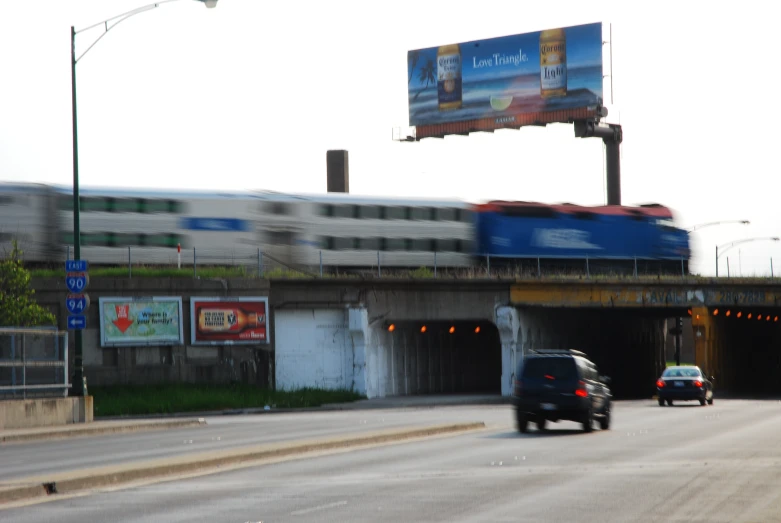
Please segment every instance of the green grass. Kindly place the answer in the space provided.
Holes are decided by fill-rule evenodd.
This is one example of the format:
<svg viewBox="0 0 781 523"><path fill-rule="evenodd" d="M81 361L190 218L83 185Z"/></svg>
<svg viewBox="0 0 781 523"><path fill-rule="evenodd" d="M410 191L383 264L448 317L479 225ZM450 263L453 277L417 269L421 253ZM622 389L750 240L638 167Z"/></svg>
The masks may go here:
<svg viewBox="0 0 781 523"><path fill-rule="evenodd" d="M195 274L192 267L179 269L172 267L132 266L132 274L126 267L94 267L89 269L90 277L126 278L130 276L134 277L167 278L192 278L196 276L203 279L216 278L252 278L257 277L257 273L242 266L210 266L196 267ZM267 279L280 278L304 278L311 277L301 272L287 269L275 268L264 272L262 276ZM30 269L31 276L35 278L65 278L65 271L61 269Z"/></svg>
<svg viewBox="0 0 781 523"><path fill-rule="evenodd" d="M193 277L193 271L192 267L179 269L175 268L133 266L132 271L132 277ZM242 278L248 276L247 270L243 267L207 267L197 267L197 275L202 278ZM127 267L96 267L89 270L90 277L106 277L125 278L130 275ZM47 278L65 278L65 271L60 269L34 269L30 271L32 277Z"/></svg>
<svg viewBox="0 0 781 523"><path fill-rule="evenodd" d="M715 278L696 275L669 275L641 274L636 277L630 274L595 274L576 273L569 271L543 273L540 278L536 273L509 268L492 268L489 274L485 268L477 267L457 269L439 267L435 277L433 267L420 267L416 269L382 269L379 277L376 270L335 274L325 267L323 279L373 279L464 280L481 279L508 280L514 282L549 282L612 283L678 283L696 284L713 282ZM192 266L182 268L138 265L132 267L132 278L154 277L161 278L192 278L196 276L203 279L218 278L257 278L256 267L246 266L217 266L209 265L197 266L194 273ZM298 270L278 267L263 271L261 276L265 279L319 279L319 267ZM127 278L131 275L127 266L105 267L94 266L88 271L91 277ZM728 278L720 277L717 282L726 284L776 283L780 278L760 277ZM34 268L30 271L33 278L65 278L65 271L60 268Z"/></svg>
<svg viewBox="0 0 781 523"><path fill-rule="evenodd" d="M667 361L666 363L666 367L677 366L677 363L674 361ZM681 364L683 366L694 366L695 364L682 361Z"/></svg>
<svg viewBox="0 0 781 523"><path fill-rule="evenodd" d="M94 398L94 417L182 413L201 411L253 408L262 408L267 405L273 408L293 408L316 407L326 404L356 401L366 397L347 390L326 390L307 388L290 391L273 391L242 384L221 385L168 384L144 386L91 386L88 393Z"/></svg>

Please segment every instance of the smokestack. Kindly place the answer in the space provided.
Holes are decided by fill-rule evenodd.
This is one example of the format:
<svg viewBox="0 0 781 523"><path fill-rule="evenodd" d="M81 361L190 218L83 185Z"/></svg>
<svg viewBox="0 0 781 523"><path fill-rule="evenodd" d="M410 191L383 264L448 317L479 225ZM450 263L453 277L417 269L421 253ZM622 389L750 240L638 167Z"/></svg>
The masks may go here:
<svg viewBox="0 0 781 523"><path fill-rule="evenodd" d="M348 151L344 150L327 150L327 192L334 192L349 193L349 176Z"/></svg>

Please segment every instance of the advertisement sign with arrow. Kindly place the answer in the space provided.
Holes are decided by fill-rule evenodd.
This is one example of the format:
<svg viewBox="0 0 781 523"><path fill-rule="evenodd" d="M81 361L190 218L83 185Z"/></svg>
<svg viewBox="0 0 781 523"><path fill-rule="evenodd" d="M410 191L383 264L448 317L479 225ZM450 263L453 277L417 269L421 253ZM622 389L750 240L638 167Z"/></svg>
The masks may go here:
<svg viewBox="0 0 781 523"><path fill-rule="evenodd" d="M101 346L125 346L170 345L183 344L182 305L182 297L152 297L146 298L108 297L99 299L100 315Z"/></svg>

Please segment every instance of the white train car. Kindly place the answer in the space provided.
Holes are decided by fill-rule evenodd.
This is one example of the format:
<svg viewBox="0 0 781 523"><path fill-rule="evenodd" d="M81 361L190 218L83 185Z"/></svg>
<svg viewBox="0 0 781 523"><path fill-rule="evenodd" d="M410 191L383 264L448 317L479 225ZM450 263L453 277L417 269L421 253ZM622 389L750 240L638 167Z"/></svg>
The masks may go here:
<svg viewBox="0 0 781 523"><path fill-rule="evenodd" d="M263 254L265 266L279 264L313 269L320 265L345 268L386 267L463 267L471 264L474 238L470 205L460 200L374 197L335 193L305 195L268 192L217 192L182 190L157 190L80 187L81 257L96 265L146 264L151 265L172 265L177 261L177 247L181 246L183 263L191 264L194 256L199 264L257 264L258 252ZM71 187L24 184L3 184L0 190L0 242L18 238L28 261L58 262L73 254L73 219Z"/></svg>
<svg viewBox="0 0 781 523"><path fill-rule="evenodd" d="M247 194L198 191L124 189L80 187L81 257L95 264L122 264L131 261L138 264L175 264L177 260L177 248L181 246L183 259L192 260L194 247L196 259L204 263L223 263L240 253L244 257L256 243L256 235L250 219L253 197ZM73 224L72 193L70 188L58 188L60 244L73 245Z"/></svg>
<svg viewBox="0 0 781 523"><path fill-rule="evenodd" d="M470 204L459 200L357 196L343 193L332 193L313 195L290 195L270 193L258 193L259 200L256 225L260 235L259 241L275 256L285 257L298 265L317 267L322 260L323 265L348 268L353 267L411 267L430 266L463 267L471 264L474 237Z"/></svg>
<svg viewBox="0 0 781 523"><path fill-rule="evenodd" d="M57 219L56 200L54 193L50 187L38 184L22 183L0 183L0 257L10 253L14 239L22 251L25 259L32 261L47 261L58 258L56 239L56 223Z"/></svg>

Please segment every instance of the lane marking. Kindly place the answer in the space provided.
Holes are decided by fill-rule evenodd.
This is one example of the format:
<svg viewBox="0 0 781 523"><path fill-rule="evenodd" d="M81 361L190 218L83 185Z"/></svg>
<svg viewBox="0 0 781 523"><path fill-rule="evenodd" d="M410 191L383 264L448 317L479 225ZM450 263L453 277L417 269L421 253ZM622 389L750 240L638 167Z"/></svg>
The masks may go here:
<svg viewBox="0 0 781 523"><path fill-rule="evenodd" d="M290 515L302 515L321 510L330 508L334 508L339 506L343 506L347 504L347 501L341 501L327 504L291 512Z"/></svg>

